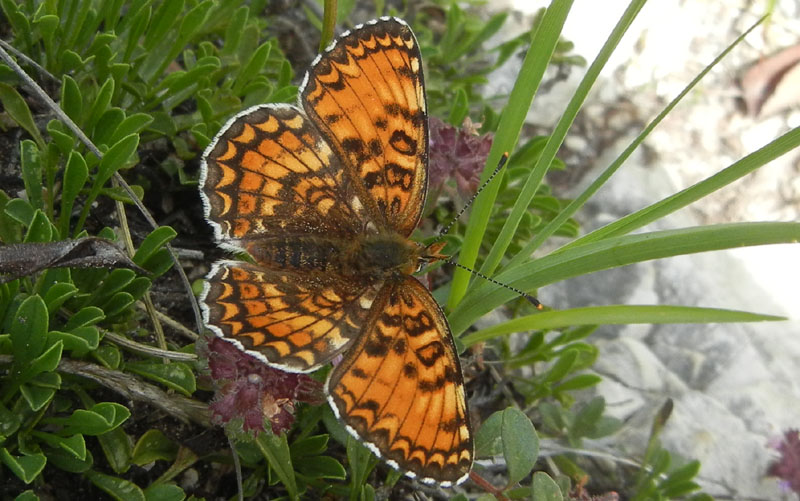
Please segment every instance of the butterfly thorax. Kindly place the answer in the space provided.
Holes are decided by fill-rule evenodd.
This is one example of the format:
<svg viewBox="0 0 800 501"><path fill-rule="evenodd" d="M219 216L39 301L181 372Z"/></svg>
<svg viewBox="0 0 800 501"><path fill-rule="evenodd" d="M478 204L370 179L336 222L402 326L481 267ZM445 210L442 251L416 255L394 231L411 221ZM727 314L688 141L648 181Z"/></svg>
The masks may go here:
<svg viewBox="0 0 800 501"><path fill-rule="evenodd" d="M361 280L376 281L409 274L417 271L424 248L394 232L386 232L367 235L349 239L314 236L299 236L287 238L270 238L251 241L247 246L247 250L257 263L269 268L292 269L300 271L316 271L328 273L335 273L343 277L356 278Z"/></svg>

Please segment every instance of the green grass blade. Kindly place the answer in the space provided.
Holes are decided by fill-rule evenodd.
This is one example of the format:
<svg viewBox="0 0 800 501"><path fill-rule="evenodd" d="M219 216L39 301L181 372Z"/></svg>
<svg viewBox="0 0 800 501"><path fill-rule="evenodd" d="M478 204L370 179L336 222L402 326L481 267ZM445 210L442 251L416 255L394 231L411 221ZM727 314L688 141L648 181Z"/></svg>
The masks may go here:
<svg viewBox="0 0 800 501"><path fill-rule="evenodd" d="M512 151L531 104L559 38L565 20L574 0L553 0L534 35L531 46L528 50L518 77L510 94L508 103L502 115L481 179L481 183L486 181L504 153ZM495 182L486 187L474 203L459 257L459 261L462 265L473 268L479 249L500 184ZM465 294L471 276L467 271L457 269L454 275L448 306L452 309Z"/></svg>
<svg viewBox="0 0 800 501"><path fill-rule="evenodd" d="M660 201L590 233L564 246L555 252L561 252L565 249L611 237L629 233L682 208L701 198L722 188L765 165L771 161L800 146L800 127L797 127L756 151L750 154L721 171L696 184Z"/></svg>
<svg viewBox="0 0 800 501"><path fill-rule="evenodd" d="M520 264L531 256L540 245L544 242L584 205L588 199L596 193L620 167L652 131L672 110L705 76L714 67L732 51L749 33L763 22L764 17L751 26L748 30L741 35L723 51L690 82L645 128L635 139L589 187L571 202L551 221L543 228L538 230L534 238L518 253L510 260L506 267L511 267Z"/></svg>
<svg viewBox="0 0 800 501"><path fill-rule="evenodd" d="M527 211L548 169L565 138L568 131L601 71L616 48L629 27L647 0L634 0L630 4L612 31L598 55L587 71L567 106L532 170L521 192L480 270L484 274L491 276L501 261L518 228L520 222Z"/></svg>
<svg viewBox="0 0 800 501"><path fill-rule="evenodd" d="M787 320L783 317L759 314L741 311L711 308L662 305L613 305L607 306L587 307L556 311L549 311L516 318L463 336L461 340L467 347L499 336L527 330L559 329L579 325L617 325L640 324L696 324L771 321Z"/></svg>
<svg viewBox="0 0 800 501"><path fill-rule="evenodd" d="M742 223L705 226L663 231L610 238L569 248L507 270L497 275L497 280L525 291L530 291L547 284L584 274L654 259L738 247L797 242L800 238L800 223L771 223ZM515 297L515 292L491 283L476 287L476 292L463 300L449 317L452 331L456 336L465 330L481 316Z"/></svg>

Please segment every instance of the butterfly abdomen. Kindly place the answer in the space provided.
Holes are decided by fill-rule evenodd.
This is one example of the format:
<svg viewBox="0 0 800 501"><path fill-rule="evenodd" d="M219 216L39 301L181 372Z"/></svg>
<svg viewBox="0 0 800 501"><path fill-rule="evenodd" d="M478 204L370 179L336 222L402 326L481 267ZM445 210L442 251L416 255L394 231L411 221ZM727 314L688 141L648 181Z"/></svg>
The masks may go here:
<svg viewBox="0 0 800 501"><path fill-rule="evenodd" d="M250 244L247 249L257 263L267 267L298 270L335 272L341 268L339 256L343 253L342 243L332 239L312 237L265 239Z"/></svg>

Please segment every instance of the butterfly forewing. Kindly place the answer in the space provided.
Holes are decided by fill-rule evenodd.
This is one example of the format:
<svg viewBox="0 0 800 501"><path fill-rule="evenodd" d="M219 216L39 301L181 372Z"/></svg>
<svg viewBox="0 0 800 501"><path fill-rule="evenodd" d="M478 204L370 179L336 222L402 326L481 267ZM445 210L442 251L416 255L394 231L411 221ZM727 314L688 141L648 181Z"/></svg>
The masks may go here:
<svg viewBox="0 0 800 501"><path fill-rule="evenodd" d="M358 181L376 223L386 225L407 237L416 226L423 208L427 181L428 130L420 52L414 35L406 24L394 19L386 19L375 23L366 23L340 39L319 58L307 75L301 94L303 107L342 159Z"/></svg>
<svg viewBox="0 0 800 501"><path fill-rule="evenodd" d="M318 131L299 108L286 105L264 105L247 110L229 122L206 151L201 186L207 218L215 228L217 237L223 244L244 247L238 241L257 238L263 235L339 235L346 238L360 232L365 224L352 185L348 180L340 162Z"/></svg>

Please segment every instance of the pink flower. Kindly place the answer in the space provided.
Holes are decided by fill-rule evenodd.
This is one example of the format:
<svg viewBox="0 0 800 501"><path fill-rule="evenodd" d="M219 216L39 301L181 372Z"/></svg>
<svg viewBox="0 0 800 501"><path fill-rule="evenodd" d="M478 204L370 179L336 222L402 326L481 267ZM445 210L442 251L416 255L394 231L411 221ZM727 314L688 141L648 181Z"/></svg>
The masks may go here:
<svg viewBox="0 0 800 501"><path fill-rule="evenodd" d="M269 421L274 435L289 429L294 420L295 402L304 402L318 405L325 402L321 383L304 374L289 373L268 366L222 339L214 338L208 343L210 372L218 387L215 399L210 405L213 417L222 423L226 423L236 418L242 418L244 430L264 431L265 419Z"/></svg>
<svg viewBox="0 0 800 501"><path fill-rule="evenodd" d="M800 432L796 429L790 429L785 434L782 441L775 448L781 453L781 457L778 461L771 463L767 471L767 475L779 477L783 488L794 492L800 494Z"/></svg>
<svg viewBox="0 0 800 501"><path fill-rule="evenodd" d="M430 140L429 161L429 185L432 190L438 190L448 178L454 178L459 191L465 197L475 193L479 186L480 175L484 167L492 142L493 137L491 133L480 136L470 120L466 118L461 128L457 129L435 117L431 117L429 121Z"/></svg>

